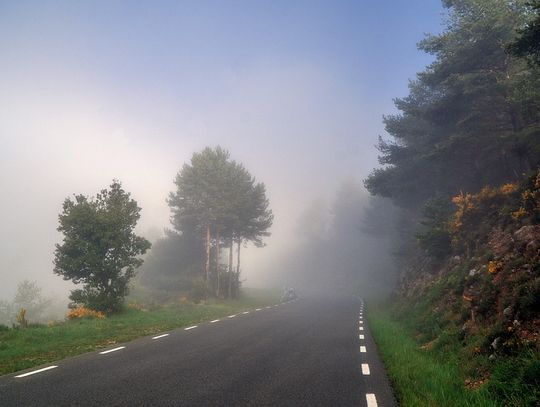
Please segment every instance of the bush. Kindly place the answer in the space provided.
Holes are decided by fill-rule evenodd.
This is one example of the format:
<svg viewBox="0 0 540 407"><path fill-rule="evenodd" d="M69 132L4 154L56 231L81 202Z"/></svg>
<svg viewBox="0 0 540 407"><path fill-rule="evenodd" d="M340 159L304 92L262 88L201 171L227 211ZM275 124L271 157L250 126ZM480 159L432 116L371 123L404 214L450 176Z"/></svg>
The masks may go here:
<svg viewBox="0 0 540 407"><path fill-rule="evenodd" d="M203 279L197 279L193 281L193 283L192 287L190 291L190 296L192 300L196 303L198 303L203 300L207 298L207 294L208 294L207 290L206 283Z"/></svg>
<svg viewBox="0 0 540 407"><path fill-rule="evenodd" d="M71 320L76 319L84 318L88 319L92 319L96 318L99 319L103 319L105 318L105 314L101 312L97 311L84 307L78 307L69 311L67 315L67 318Z"/></svg>
<svg viewBox="0 0 540 407"><path fill-rule="evenodd" d="M92 288L87 287L82 289L73 290L69 297L73 302L76 305L88 308L97 311L105 313L110 313L119 311L122 307L124 296L120 296L114 293L108 293L92 289Z"/></svg>

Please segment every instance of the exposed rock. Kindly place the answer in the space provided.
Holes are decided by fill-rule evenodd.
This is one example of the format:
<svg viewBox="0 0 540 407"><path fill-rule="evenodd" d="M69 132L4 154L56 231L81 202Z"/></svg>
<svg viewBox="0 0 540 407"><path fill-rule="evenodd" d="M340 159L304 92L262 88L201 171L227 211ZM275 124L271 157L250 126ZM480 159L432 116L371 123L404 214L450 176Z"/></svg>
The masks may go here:
<svg viewBox="0 0 540 407"><path fill-rule="evenodd" d="M525 254L531 257L536 255L537 254L539 249L540 249L540 239L535 239L527 243L527 244L525 248Z"/></svg>
<svg viewBox="0 0 540 407"><path fill-rule="evenodd" d="M496 357L495 353L491 354L488 358L489 360L493 360L497 358Z"/></svg>
<svg viewBox="0 0 540 407"><path fill-rule="evenodd" d="M490 248L494 255L495 259L500 259L512 249L513 244L512 235L508 232L498 227L493 229L489 235L488 239L488 243Z"/></svg>
<svg viewBox="0 0 540 407"><path fill-rule="evenodd" d="M497 349L499 346L500 340L501 342L501 337L496 337L498 338L495 338L491 344L491 346L494 350L498 350Z"/></svg>
<svg viewBox="0 0 540 407"><path fill-rule="evenodd" d="M529 225L522 227L513 234L513 238L516 244L518 249L522 250L528 243L540 237L540 225Z"/></svg>
<svg viewBox="0 0 540 407"><path fill-rule="evenodd" d="M506 307L503 311L503 315L506 317L510 317L512 314L512 307L508 306L510 307Z"/></svg>
<svg viewBox="0 0 540 407"><path fill-rule="evenodd" d="M468 277L472 277L476 275L477 274L477 270L474 268L470 270L468 275L470 276Z"/></svg>

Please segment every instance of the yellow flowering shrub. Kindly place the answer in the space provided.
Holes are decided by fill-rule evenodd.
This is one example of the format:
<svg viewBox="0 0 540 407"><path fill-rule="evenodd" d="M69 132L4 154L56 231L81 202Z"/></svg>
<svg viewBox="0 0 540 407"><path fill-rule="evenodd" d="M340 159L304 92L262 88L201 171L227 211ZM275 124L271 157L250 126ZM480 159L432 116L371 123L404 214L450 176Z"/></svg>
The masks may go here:
<svg viewBox="0 0 540 407"><path fill-rule="evenodd" d="M522 207L521 207L516 211L512 212L512 217L516 220L518 220L526 216L527 215L527 211Z"/></svg>
<svg viewBox="0 0 540 407"><path fill-rule="evenodd" d="M82 318L87 318L92 319L94 318L103 319L105 318L105 314L99 311L95 311L82 306L70 310L67 315L67 318L71 320L73 319Z"/></svg>
<svg viewBox="0 0 540 407"><path fill-rule="evenodd" d="M494 274L500 270L502 266L502 263L498 261L490 261L488 264L488 271L490 274Z"/></svg>
<svg viewBox="0 0 540 407"><path fill-rule="evenodd" d="M518 189L518 184L516 183L507 183L500 187L500 192L505 195L508 195L513 193L517 191Z"/></svg>

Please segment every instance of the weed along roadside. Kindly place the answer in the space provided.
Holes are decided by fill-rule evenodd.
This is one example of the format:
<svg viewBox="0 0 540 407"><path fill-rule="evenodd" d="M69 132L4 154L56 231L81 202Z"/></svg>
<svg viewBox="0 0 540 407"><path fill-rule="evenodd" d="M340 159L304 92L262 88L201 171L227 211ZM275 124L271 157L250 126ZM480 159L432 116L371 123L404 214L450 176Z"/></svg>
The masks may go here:
<svg viewBox="0 0 540 407"><path fill-rule="evenodd" d="M440 332L438 339L427 342L422 341L423 336L421 330L427 331L440 329L430 322L419 323L419 315L413 309L386 303L370 303L367 312L367 319L395 391L396 395L401 406L502 406L534 406L531 403L538 391L533 382L527 383L527 376L534 375L540 365L537 353L526 353L512 360L491 361L484 356L469 353L467 348L463 348L458 336L451 332ZM489 364L493 373L487 379L483 376L479 378L479 373L487 370ZM420 330L413 327L421 326Z"/></svg>
<svg viewBox="0 0 540 407"><path fill-rule="evenodd" d="M156 335L165 331L188 326L205 321L210 321L233 314L279 302L278 294L271 292L246 290L247 292L241 299L225 301L212 300L207 303L195 304L191 303L164 305L149 310L134 304L126 306L121 312L107 317L79 310L74 312L77 316L65 321L44 325L32 324L26 328L4 329L0 331L0 374L7 374L54 361L111 346L111 345L128 341L144 336Z"/></svg>

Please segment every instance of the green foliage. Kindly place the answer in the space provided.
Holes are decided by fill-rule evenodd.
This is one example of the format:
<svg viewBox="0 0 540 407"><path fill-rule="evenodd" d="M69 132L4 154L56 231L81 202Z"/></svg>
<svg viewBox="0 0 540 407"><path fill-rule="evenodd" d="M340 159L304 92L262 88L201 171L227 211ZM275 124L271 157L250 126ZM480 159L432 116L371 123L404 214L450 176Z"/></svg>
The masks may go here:
<svg viewBox="0 0 540 407"><path fill-rule="evenodd" d="M56 246L54 272L67 280L71 280L76 284L83 284L83 288L72 291L70 298L77 304L81 304L98 311L110 312L117 311L128 292L128 285L136 270L143 262L138 256L144 254L151 244L133 232L140 215L140 209L135 201L122 188L118 181L113 181L108 190L104 188L94 199L78 194L74 199L68 198L64 201L63 210L59 217L59 225L58 230L64 234L63 243Z"/></svg>
<svg viewBox="0 0 540 407"><path fill-rule="evenodd" d="M394 310L384 306L375 306L368 303L367 316L371 330L392 382L400 405L405 407L412 406L482 406L491 407L500 405L484 388L474 392L465 387L466 374L463 370L463 366L449 351L459 347L456 334L446 334L430 349L422 348L413 338L414 332L407 328L393 316ZM441 356L441 354L450 355L450 358Z"/></svg>
<svg viewBox="0 0 540 407"><path fill-rule="evenodd" d="M529 4L531 8L530 12L533 17L527 23L524 27L518 30L518 37L508 47L509 51L516 56L528 59L531 65L540 65L540 2L537 0L532 0Z"/></svg>
<svg viewBox="0 0 540 407"><path fill-rule="evenodd" d="M450 217L453 211L449 198L437 194L437 196L427 201L424 207L423 214L423 220L420 222L423 227L421 231L417 233L417 237L419 245L429 256L439 259L443 259L451 253L451 233L449 223Z"/></svg>
<svg viewBox="0 0 540 407"><path fill-rule="evenodd" d="M401 114L385 117L386 131L394 140L388 141L380 140L379 147L381 153L380 162L386 166L375 170L366 181L366 186L372 193L393 198L398 205L418 208L438 192L446 196L455 196L461 191L477 192L485 185L497 185L515 181L540 164L538 133L540 129L540 93L534 85L540 80L540 71L530 68L524 61L507 55L506 45L515 39L517 29L524 26L529 19L529 12L523 1L509 2L502 0L464 0L445 2L448 12L444 31L438 35L432 35L420 42L419 48L435 56L435 61L411 83L409 96L394 101ZM438 233L431 239L436 240L441 237Z"/></svg>
<svg viewBox="0 0 540 407"><path fill-rule="evenodd" d="M242 164L230 159L229 152L219 147L213 149L208 147L200 152L194 153L190 163L185 163L175 179L176 190L169 194L168 202L173 214L171 221L175 230L182 234L193 232L199 239L204 240L207 255L204 268L205 272L204 277L208 288L213 284L216 291L216 295L220 295L220 279L219 266L220 248L226 245L230 247L236 242L239 248L243 242L252 242L259 247L263 245L263 237L268 236L273 220L273 215L270 209L264 184L257 182ZM210 252L213 245L215 249L214 272L210 272ZM239 269L236 273L234 292L238 292L239 282ZM228 275L232 279L232 269Z"/></svg>
<svg viewBox="0 0 540 407"><path fill-rule="evenodd" d="M487 390L496 397L501 400L507 400L505 406L533 407L540 405L540 353L532 351L526 353L519 357L503 359L497 362L495 366L490 380L487 385Z"/></svg>
<svg viewBox="0 0 540 407"><path fill-rule="evenodd" d="M192 282L192 286L190 292L190 297L195 303L199 303L200 302L207 297L207 287L203 279L199 278L197 279L196 279Z"/></svg>
<svg viewBox="0 0 540 407"><path fill-rule="evenodd" d="M520 286L518 292L517 305L517 309L524 320L530 320L540 315L540 277L532 280L527 283Z"/></svg>
<svg viewBox="0 0 540 407"><path fill-rule="evenodd" d="M187 293L192 287L193 281L201 276L203 270L201 265L204 259L204 243L199 236L191 231L185 231L181 235L175 232L167 231L166 236L153 243L151 251L145 259L144 263L139 270L138 277L138 281L142 289L159 290L159 296L165 299L170 297L177 296L181 293Z"/></svg>

